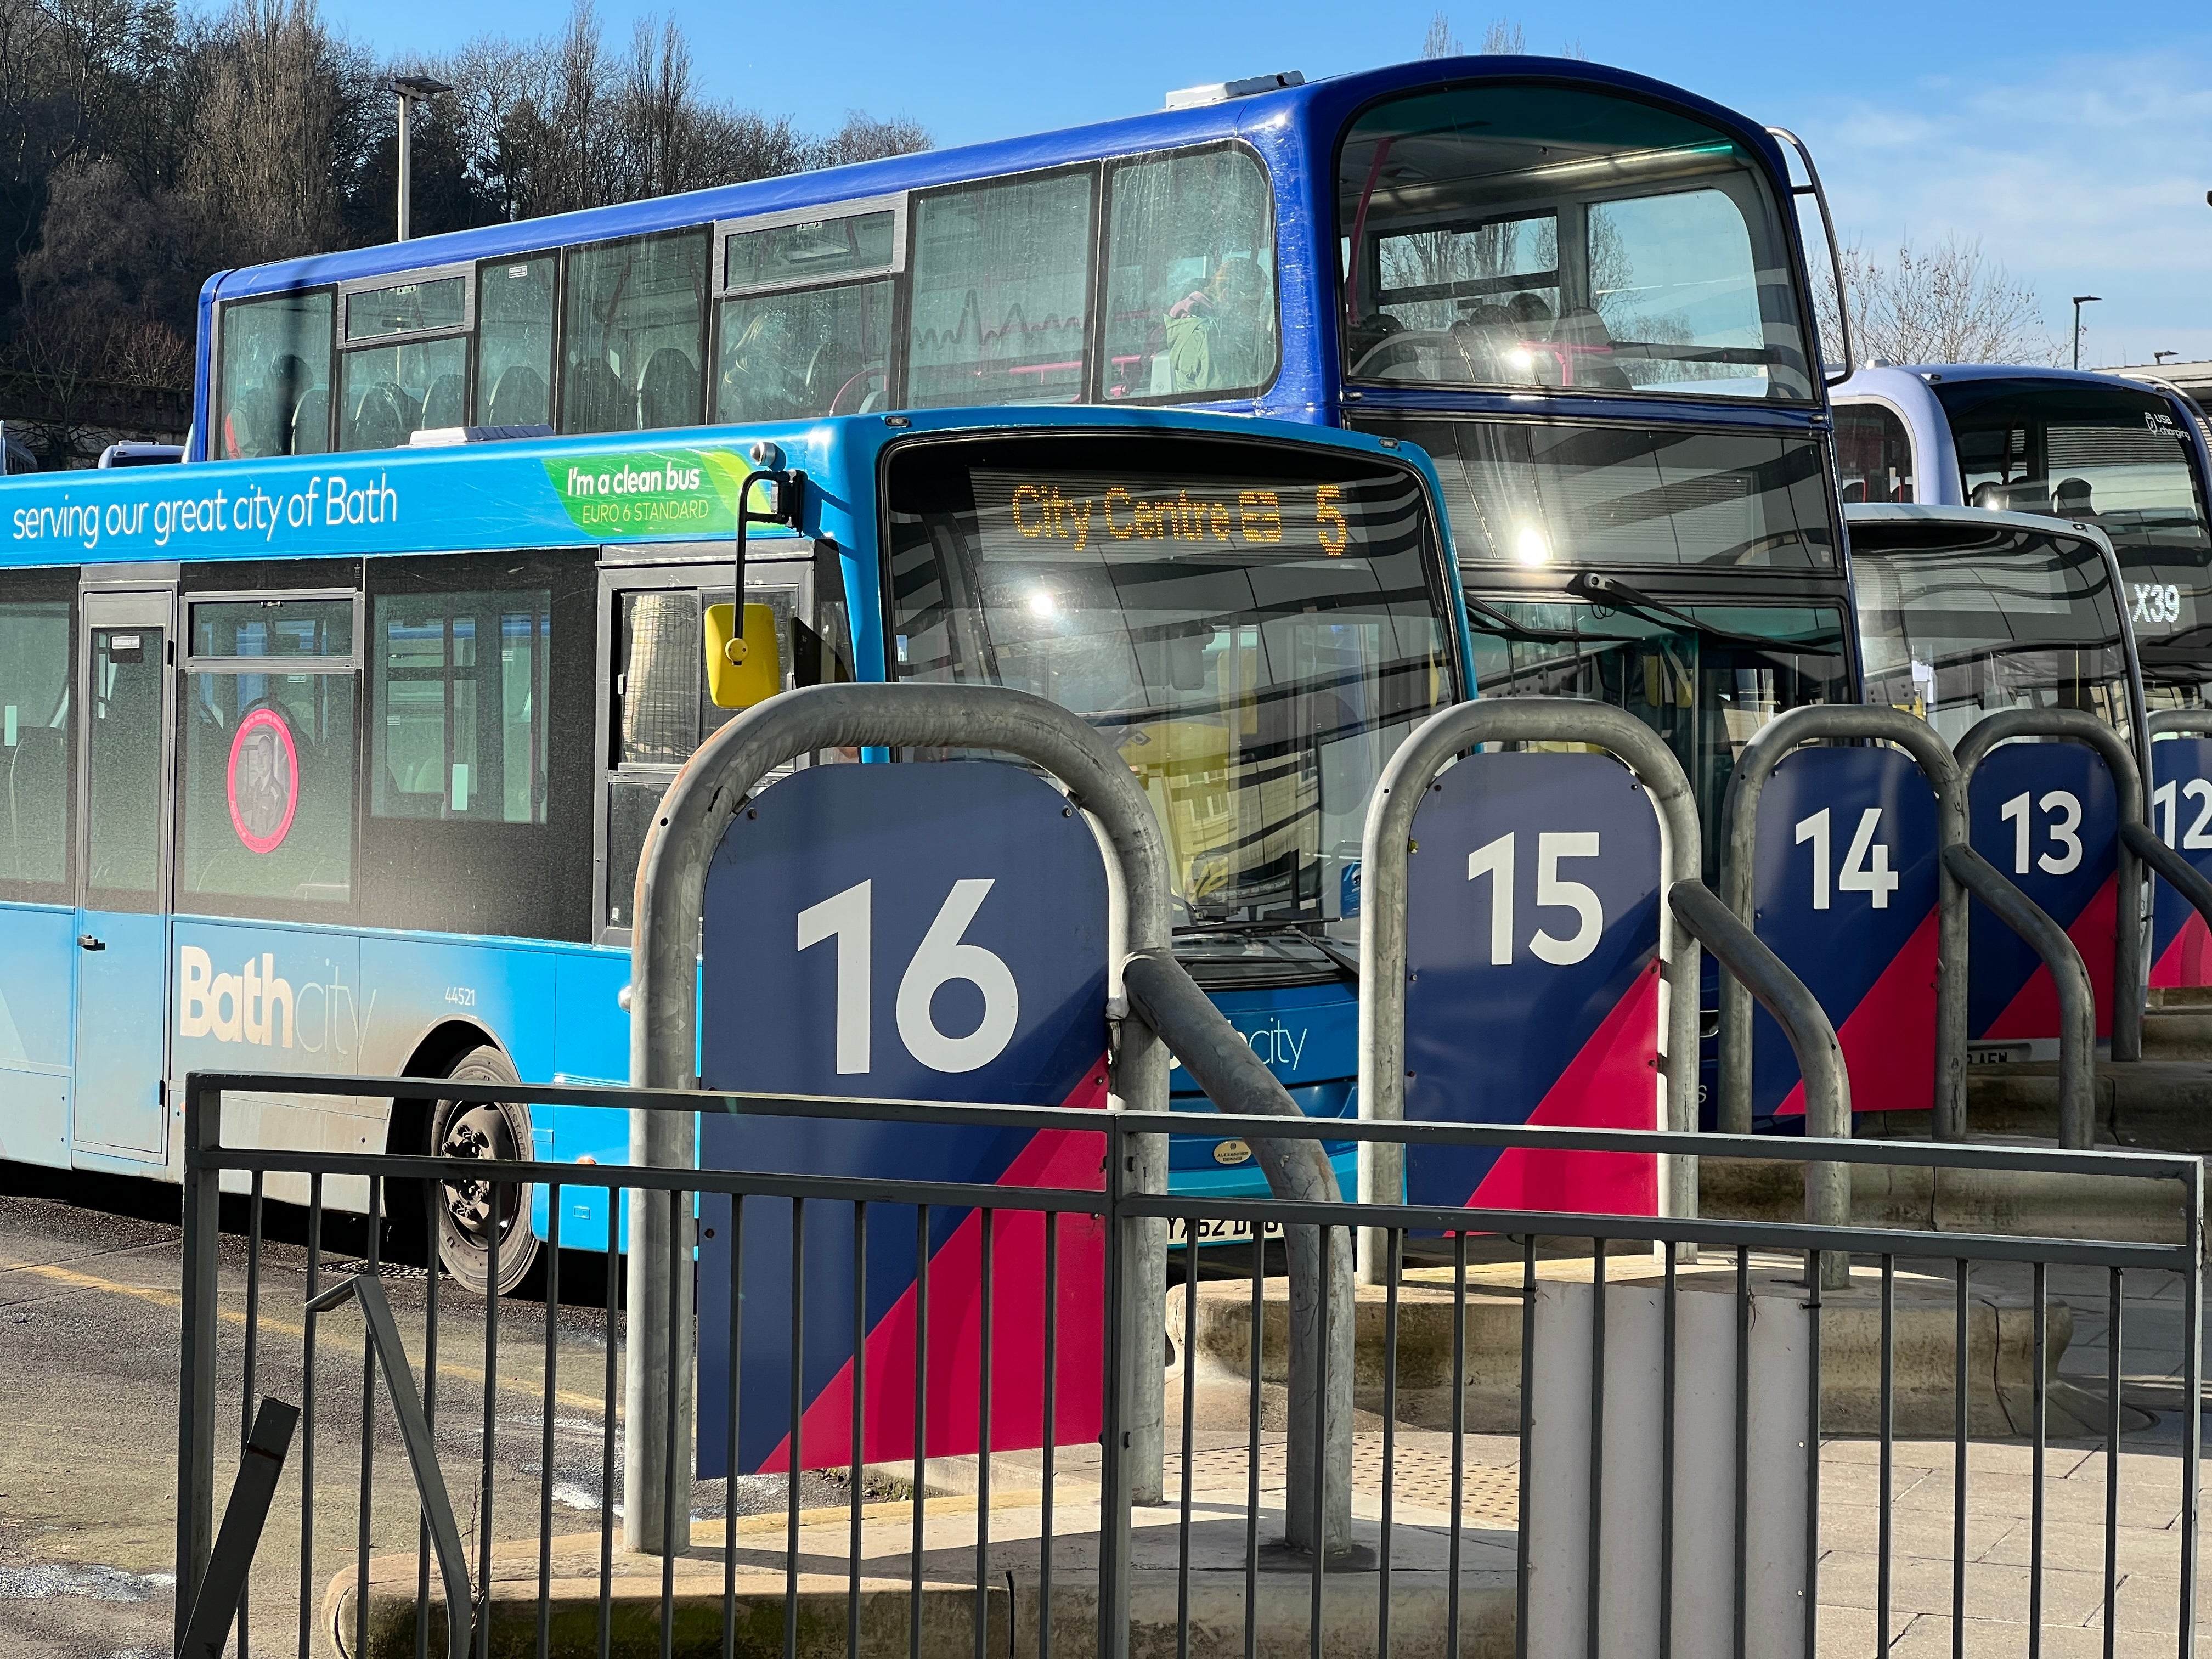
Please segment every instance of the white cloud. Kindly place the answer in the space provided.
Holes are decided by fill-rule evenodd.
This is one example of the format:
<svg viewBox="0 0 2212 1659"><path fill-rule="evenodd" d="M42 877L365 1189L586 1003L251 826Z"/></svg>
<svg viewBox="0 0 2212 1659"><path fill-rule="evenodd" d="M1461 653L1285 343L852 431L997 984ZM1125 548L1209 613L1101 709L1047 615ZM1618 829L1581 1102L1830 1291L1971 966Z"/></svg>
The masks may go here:
<svg viewBox="0 0 2212 1659"><path fill-rule="evenodd" d="M1808 113L1802 130L1815 148L1842 233L1876 252L1907 238L1923 246L1950 234L1980 240L1985 252L2038 294L2047 327L2062 338L2070 323L2069 295L2094 291L2106 298L2085 314L2085 362L2147 361L2152 349L2174 349L2192 358L2212 357L2212 51L2184 46L2156 55L2070 55L2059 65L1993 69L1986 77L1900 76L1890 90L1831 102Z"/></svg>

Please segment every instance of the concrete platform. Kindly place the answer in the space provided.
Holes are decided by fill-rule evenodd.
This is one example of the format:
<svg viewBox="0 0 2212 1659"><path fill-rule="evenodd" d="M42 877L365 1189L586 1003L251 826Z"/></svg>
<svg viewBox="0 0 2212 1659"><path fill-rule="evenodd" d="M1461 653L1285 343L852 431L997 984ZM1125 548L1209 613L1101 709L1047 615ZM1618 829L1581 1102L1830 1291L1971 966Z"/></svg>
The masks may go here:
<svg viewBox="0 0 2212 1659"><path fill-rule="evenodd" d="M2183 1191L2179 1182L1859 1164L1851 1167L1853 1224L1863 1227L2173 1243L2184 1240ZM1794 1222L1803 1218L1803 1165L1781 1161L1705 1158L1699 1164L1700 1212L1720 1218ZM2056 1137L2002 1131L1977 1119L1974 1140L1989 1146L2051 1148ZM1897 1114L1883 1121L1897 1139L1926 1138L1926 1114Z"/></svg>
<svg viewBox="0 0 2212 1659"><path fill-rule="evenodd" d="M861 1656L894 1659L910 1652L912 1607L920 1606L921 1652L935 1659L968 1659L979 1650L991 1654L1036 1653L1044 1607L1039 1544L1043 1534L1040 1495L1033 1490L994 1498L979 1561L979 1507L974 1497L933 1498L926 1504L921 1598L912 1602L911 1504L864 1504L858 1595ZM1247 1613L1242 1439L1234 1447L1235 1485L1194 1490L1188 1594L1194 1654L1242 1653ZM1403 1659L1441 1659L1444 1654L1449 1543L1443 1510L1401 1500L1394 1520L1391 1652ZM1507 1659L1513 1650L1516 1553L1510 1507L1463 1502L1459 1652L1468 1659ZM1053 1651L1073 1659L1097 1653L1097 1486L1062 1481L1057 1490L1050 1611ZM850 1509L802 1510L797 1659L844 1656L854 1581L849 1575ZM784 1650L786 1516L743 1516L735 1524L736 1651L748 1659L774 1659ZM1178 1508L1138 1510L1132 1584L1133 1654L1142 1659L1174 1653L1180 1598ZM725 1522L696 1522L692 1551L675 1563L672 1646L678 1659L714 1659L724 1652ZM599 1539L591 1533L556 1539L553 1551L550 1652L570 1659L598 1652ZM617 1539L609 1583L611 1655L646 1659L660 1652L661 1560L623 1553ZM1310 1650L1311 1577L1304 1562L1273 1554L1261 1571L1256 1650L1262 1659L1303 1659ZM491 1652L501 1655L535 1652L539 1553L531 1540L497 1547L493 1559ZM368 1643L359 1659L404 1659L415 1652L416 1561L410 1553L372 1562ZM1323 1588L1322 1650L1352 1659L1375 1654L1379 1574L1330 1573ZM357 1578L350 1570L331 1581L322 1607L335 1652L352 1659ZM1259 1517L1262 1548L1282 1534L1279 1436L1271 1448L1273 1508ZM1381 1537L1371 1503L1354 1534L1371 1556ZM433 1606L430 1650L444 1651L443 1608Z"/></svg>
<svg viewBox="0 0 2212 1659"><path fill-rule="evenodd" d="M2147 1016L2144 1060L2124 1063L2100 1059L2096 1070L2096 1136L2099 1142L2124 1148L2203 1153L2212 1151L2212 1014ZM1973 1065L1968 1071L1968 1121L1973 1134L2057 1137L2057 1066L2056 1061L2008 1061ZM2176 1050L2202 1046L2205 1058L2175 1058ZM1924 1113L1911 1117L1924 1126Z"/></svg>
<svg viewBox="0 0 2212 1659"><path fill-rule="evenodd" d="M1952 1431L1955 1408L1956 1302L1949 1278L1899 1268L1895 1297L1894 1423L1901 1436L1941 1436ZM1516 1262L1470 1265L1465 1316L1464 1425L1472 1432L1517 1434L1520 1420L1522 1266ZM1969 1430L1978 1438L2025 1435L2033 1429L2034 1335L2032 1303L2014 1291L1970 1285L1968 1326ZM1880 1273L1861 1267L1851 1289L1823 1296L1823 1427L1839 1435L1879 1432L1881 1383ZM1399 1294L1397 1417L1403 1425L1437 1431L1450 1427L1454 1298L1451 1268L1414 1268ZM1194 1423L1206 1431L1243 1431L1249 1421L1250 1282L1202 1279L1197 1286L1197 1332L1191 1354ZM2058 1374L2074 1332L2074 1310L2062 1298L2050 1299L2045 1351L2048 1431L2054 1437L2103 1433L2107 1416L2105 1400ZM1360 1286L1356 1313L1356 1431L1380 1431L1387 1353L1388 1294L1382 1286ZM1285 1430L1288 1315L1286 1280L1269 1279L1261 1306L1261 1427ZM1185 1286L1170 1286L1168 1312L1171 1364L1167 1406L1171 1426L1182 1418ZM1735 1269L1710 1262L1677 1270L1682 1294L1735 1294ZM1803 1280L1793 1268L1760 1265L1752 1272L1753 1297L1803 1301ZM1663 1270L1650 1255L1610 1261L1609 1283L1652 1284ZM1591 1272L1587 1258L1540 1261L1540 1278L1587 1282ZM2127 1428L2144 1427L2149 1415L2123 1405Z"/></svg>

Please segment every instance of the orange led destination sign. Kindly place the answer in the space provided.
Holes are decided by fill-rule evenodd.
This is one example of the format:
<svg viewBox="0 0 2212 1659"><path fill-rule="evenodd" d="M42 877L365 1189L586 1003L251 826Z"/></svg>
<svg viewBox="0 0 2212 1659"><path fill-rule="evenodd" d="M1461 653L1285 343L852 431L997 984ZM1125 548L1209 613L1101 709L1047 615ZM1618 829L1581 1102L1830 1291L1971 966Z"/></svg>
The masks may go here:
<svg viewBox="0 0 2212 1659"><path fill-rule="evenodd" d="M1042 477L978 471L972 475L978 511L987 533L1026 543L1035 553L1083 551L1093 547L1171 544L1190 548L1343 555L1353 532L1343 503L1344 484L1243 483L1236 481L1172 482L1078 474Z"/></svg>

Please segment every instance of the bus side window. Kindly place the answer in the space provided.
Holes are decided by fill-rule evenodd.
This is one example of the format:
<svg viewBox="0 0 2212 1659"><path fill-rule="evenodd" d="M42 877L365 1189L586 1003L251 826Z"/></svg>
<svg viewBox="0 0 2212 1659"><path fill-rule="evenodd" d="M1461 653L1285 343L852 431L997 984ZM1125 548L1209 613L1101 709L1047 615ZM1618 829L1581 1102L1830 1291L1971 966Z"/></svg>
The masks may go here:
<svg viewBox="0 0 2212 1659"><path fill-rule="evenodd" d="M701 422L709 230L702 228L575 247L568 254L560 427L567 433L619 432L696 425Z"/></svg>
<svg viewBox="0 0 2212 1659"><path fill-rule="evenodd" d="M1105 398L1196 398L1260 388L1273 378L1279 356L1271 192L1259 163L1243 149L1222 149L1148 160L1118 168L1110 175L1106 360L1102 366Z"/></svg>
<svg viewBox="0 0 2212 1659"><path fill-rule="evenodd" d="M478 273L477 345L478 364L474 398L474 423L497 426L532 426L550 424L556 258L550 254L529 259L487 264Z"/></svg>
<svg viewBox="0 0 2212 1659"><path fill-rule="evenodd" d="M373 716L371 812L378 817L542 824L546 816L548 744L546 694L551 625L550 592L387 594L376 597L369 644Z"/></svg>
<svg viewBox="0 0 2212 1659"><path fill-rule="evenodd" d="M1835 410L1837 461L1843 500L1846 502L1911 503L1915 500L1913 465L1909 439L1900 418L1881 404L1840 405Z"/></svg>
<svg viewBox="0 0 2212 1659"><path fill-rule="evenodd" d="M1087 382L1092 175L1087 171L951 191L922 198L915 207L906 402L915 407L1070 404L1082 401Z"/></svg>
<svg viewBox="0 0 2212 1659"><path fill-rule="evenodd" d="M0 898L59 899L70 873L69 808L73 792L74 715L71 701L75 636L72 601L58 594L51 597L0 599L0 794L10 809L0 816Z"/></svg>
<svg viewBox="0 0 2212 1659"><path fill-rule="evenodd" d="M179 787L179 889L220 912L269 915L270 902L323 910L350 902L354 886L356 672L353 665L355 605L350 597L198 601L190 605L190 667L182 682L182 774Z"/></svg>
<svg viewBox="0 0 2212 1659"><path fill-rule="evenodd" d="M221 313L221 421L213 449L217 459L232 459L325 453L330 447L330 386L334 295L327 290L226 304Z"/></svg>

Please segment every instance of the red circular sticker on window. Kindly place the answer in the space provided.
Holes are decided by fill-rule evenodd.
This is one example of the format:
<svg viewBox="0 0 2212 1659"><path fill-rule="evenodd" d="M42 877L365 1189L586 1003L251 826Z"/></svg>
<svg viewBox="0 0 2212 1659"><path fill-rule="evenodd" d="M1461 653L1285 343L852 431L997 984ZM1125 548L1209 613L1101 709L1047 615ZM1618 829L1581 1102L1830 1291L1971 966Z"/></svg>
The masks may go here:
<svg viewBox="0 0 2212 1659"><path fill-rule="evenodd" d="M227 777L228 798L232 820L239 838L247 849L259 855L271 853L285 840L295 818L298 796L297 750L288 723L276 710L264 708L252 711L240 722L231 745Z"/></svg>

